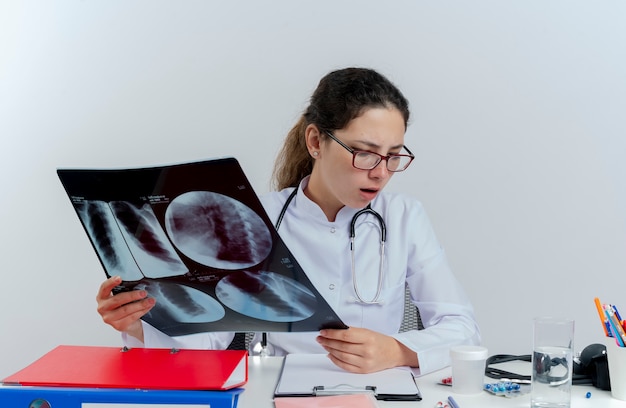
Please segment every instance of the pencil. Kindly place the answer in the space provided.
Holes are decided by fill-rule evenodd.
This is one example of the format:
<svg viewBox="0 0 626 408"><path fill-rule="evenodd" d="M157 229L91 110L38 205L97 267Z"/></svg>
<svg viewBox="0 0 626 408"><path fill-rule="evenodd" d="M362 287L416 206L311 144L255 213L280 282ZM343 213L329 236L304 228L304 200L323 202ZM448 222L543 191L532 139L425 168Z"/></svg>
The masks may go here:
<svg viewBox="0 0 626 408"><path fill-rule="evenodd" d="M610 336L610 331L609 333L608 327L609 323L601 303L598 297L595 297L594 300L600 320L601 320L602 326L606 337Z"/></svg>
<svg viewBox="0 0 626 408"><path fill-rule="evenodd" d="M626 347L626 332L623 328L620 321L617 318L613 311L611 305L605 305L605 313L607 316L612 332L613 336L621 347Z"/></svg>

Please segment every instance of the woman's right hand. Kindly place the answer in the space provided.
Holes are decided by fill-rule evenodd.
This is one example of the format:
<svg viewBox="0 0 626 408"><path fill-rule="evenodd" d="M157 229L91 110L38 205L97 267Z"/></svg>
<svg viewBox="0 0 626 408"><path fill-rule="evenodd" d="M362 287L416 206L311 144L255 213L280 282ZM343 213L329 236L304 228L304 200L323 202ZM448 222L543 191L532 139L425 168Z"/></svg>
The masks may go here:
<svg viewBox="0 0 626 408"><path fill-rule="evenodd" d="M119 331L125 332L143 342L143 330L140 319L144 315L153 308L156 302L154 298L150 298L145 290L136 290L127 292L123 292L113 295L112 290L122 282L121 277L115 276L108 279L102 283L96 296L97 306L97 310L104 322Z"/></svg>

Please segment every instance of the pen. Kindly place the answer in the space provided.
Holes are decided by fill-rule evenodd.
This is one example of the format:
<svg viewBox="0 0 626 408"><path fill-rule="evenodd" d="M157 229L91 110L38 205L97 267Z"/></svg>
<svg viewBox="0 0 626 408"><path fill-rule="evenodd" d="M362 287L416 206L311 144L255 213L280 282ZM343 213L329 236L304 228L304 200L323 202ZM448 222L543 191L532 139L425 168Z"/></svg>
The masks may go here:
<svg viewBox="0 0 626 408"><path fill-rule="evenodd" d="M617 344L621 347L625 347L626 343L626 333L614 313L610 305L605 305L605 312L609 321L609 322L613 336L616 340Z"/></svg>
<svg viewBox="0 0 626 408"><path fill-rule="evenodd" d="M602 306L598 297L595 297L594 300L600 319L602 323L605 336L609 336L611 335L609 329L609 323L607 319Z"/></svg>
<svg viewBox="0 0 626 408"><path fill-rule="evenodd" d="M460 407L456 401L454 400L452 396L448 396L448 401L451 407L452 408L460 408Z"/></svg>
<svg viewBox="0 0 626 408"><path fill-rule="evenodd" d="M616 306L615 305L611 305L612 308L616 316L620 323L621 325L622 319L618 311Z"/></svg>

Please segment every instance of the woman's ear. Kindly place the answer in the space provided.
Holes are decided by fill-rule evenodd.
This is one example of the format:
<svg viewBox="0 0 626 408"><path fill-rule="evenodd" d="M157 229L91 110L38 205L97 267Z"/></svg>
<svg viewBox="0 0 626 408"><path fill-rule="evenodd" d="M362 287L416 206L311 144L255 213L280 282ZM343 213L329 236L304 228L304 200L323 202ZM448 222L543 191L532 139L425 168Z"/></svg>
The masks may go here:
<svg viewBox="0 0 626 408"><path fill-rule="evenodd" d="M309 124L305 130L305 139L308 151L311 156L317 159L321 153L321 133L318 127L313 124Z"/></svg>

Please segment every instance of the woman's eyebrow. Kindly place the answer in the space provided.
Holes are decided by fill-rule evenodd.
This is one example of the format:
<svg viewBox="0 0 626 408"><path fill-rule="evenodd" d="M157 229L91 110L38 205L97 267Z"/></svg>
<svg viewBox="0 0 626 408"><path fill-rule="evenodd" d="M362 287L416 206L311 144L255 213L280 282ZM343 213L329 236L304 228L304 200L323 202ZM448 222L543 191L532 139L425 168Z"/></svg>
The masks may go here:
<svg viewBox="0 0 626 408"><path fill-rule="evenodd" d="M359 143L364 145L370 148L380 148L381 146L375 143L369 141L357 140L356 140L351 143ZM404 147L403 143L397 145L391 146L389 150L400 150Z"/></svg>

